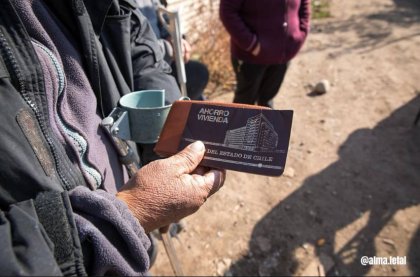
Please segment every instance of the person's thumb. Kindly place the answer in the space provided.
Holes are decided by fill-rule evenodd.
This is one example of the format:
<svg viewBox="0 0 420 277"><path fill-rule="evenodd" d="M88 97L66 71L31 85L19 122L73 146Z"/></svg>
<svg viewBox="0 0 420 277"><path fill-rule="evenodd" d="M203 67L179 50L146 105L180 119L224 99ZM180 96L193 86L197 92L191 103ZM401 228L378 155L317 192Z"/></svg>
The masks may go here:
<svg viewBox="0 0 420 277"><path fill-rule="evenodd" d="M190 173L194 171L204 157L205 149L203 142L197 141L185 147L182 151L168 159L176 165L178 174L183 174Z"/></svg>

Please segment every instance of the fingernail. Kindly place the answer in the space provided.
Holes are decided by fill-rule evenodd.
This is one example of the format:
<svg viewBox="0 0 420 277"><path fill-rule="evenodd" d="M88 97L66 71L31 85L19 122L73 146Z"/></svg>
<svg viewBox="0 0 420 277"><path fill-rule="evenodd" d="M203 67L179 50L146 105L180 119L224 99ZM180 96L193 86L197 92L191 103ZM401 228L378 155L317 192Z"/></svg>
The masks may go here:
<svg viewBox="0 0 420 277"><path fill-rule="evenodd" d="M203 151L205 146L204 146L203 142L199 141L194 142L191 146L191 149L194 151L199 152Z"/></svg>

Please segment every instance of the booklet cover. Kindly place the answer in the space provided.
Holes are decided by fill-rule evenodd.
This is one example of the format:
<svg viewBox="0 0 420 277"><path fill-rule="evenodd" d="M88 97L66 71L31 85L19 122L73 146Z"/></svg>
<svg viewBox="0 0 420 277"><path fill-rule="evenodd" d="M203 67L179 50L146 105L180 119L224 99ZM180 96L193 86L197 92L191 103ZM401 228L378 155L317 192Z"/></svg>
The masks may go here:
<svg viewBox="0 0 420 277"><path fill-rule="evenodd" d="M206 147L206 153L201 165L210 167L227 169L271 176L278 176L283 173L287 155L293 114L292 110L274 110L258 106L237 104L217 103L197 101L178 101L174 103L155 149L157 153L165 156L174 154L196 140L202 140Z"/></svg>

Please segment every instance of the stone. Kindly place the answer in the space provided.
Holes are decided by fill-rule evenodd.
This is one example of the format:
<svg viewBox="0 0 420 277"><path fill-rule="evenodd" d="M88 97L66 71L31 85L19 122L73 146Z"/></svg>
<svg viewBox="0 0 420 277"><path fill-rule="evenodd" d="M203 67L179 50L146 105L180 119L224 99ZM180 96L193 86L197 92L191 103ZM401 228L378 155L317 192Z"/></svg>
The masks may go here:
<svg viewBox="0 0 420 277"><path fill-rule="evenodd" d="M384 238L384 239L381 240L386 244L391 246L395 246L395 244L393 240Z"/></svg>
<svg viewBox="0 0 420 277"><path fill-rule="evenodd" d="M221 261L217 263L216 272L217 272L217 276L223 276L224 274L225 268L226 268L223 262Z"/></svg>
<svg viewBox="0 0 420 277"><path fill-rule="evenodd" d="M224 258L220 260L217 263L216 267L216 271L218 276L229 276L229 272L231 271L227 271L230 266L231 266L232 262L233 261L229 258Z"/></svg>
<svg viewBox="0 0 420 277"><path fill-rule="evenodd" d="M225 267L230 267L232 264L232 260L229 258L224 258L222 259L223 263L227 266Z"/></svg>
<svg viewBox="0 0 420 277"><path fill-rule="evenodd" d="M326 276L326 272L327 272L334 266L334 262L332 258L321 253L319 256L314 258L309 264L299 275L300 276ZM341 273L340 275L336 275L338 276L342 275Z"/></svg>
<svg viewBox="0 0 420 277"><path fill-rule="evenodd" d="M308 244L310 243L304 243L303 245L302 243L302 248L308 253L310 245Z"/></svg>
<svg viewBox="0 0 420 277"><path fill-rule="evenodd" d="M256 242L261 251L265 253L269 251L270 251L271 247L271 242L269 239L260 236L256 238Z"/></svg>
<svg viewBox="0 0 420 277"><path fill-rule="evenodd" d="M326 242L327 241L323 238L322 238L320 239L316 242L316 244L319 248L320 247L324 246Z"/></svg>
<svg viewBox="0 0 420 277"><path fill-rule="evenodd" d="M274 255L267 258L259 265L258 270L259 276L272 276L274 272L279 265L279 257L278 253L275 253Z"/></svg>
<svg viewBox="0 0 420 277"><path fill-rule="evenodd" d="M327 93L330 89L330 85L329 81L324 79L324 80L319 81L315 86L313 90L313 93L320 95Z"/></svg>
<svg viewBox="0 0 420 277"><path fill-rule="evenodd" d="M286 177L293 178L295 175L295 170L291 167L287 167L284 172L283 175Z"/></svg>

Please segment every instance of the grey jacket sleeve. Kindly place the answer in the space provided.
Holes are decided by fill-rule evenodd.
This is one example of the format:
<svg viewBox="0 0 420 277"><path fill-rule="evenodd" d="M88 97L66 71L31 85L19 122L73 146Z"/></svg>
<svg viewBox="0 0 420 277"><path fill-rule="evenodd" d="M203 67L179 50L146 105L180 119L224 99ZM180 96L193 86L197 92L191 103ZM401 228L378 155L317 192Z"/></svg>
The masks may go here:
<svg viewBox="0 0 420 277"><path fill-rule="evenodd" d="M170 34L162 23L159 17L158 12L158 8L162 5L159 0L135 0L142 14L146 17L158 39L159 43L164 54L164 58L166 62L171 63L173 60L173 48L171 43L169 42Z"/></svg>
<svg viewBox="0 0 420 277"><path fill-rule="evenodd" d="M11 205L8 211L0 211L0 244L1 248L0 255L0 261L1 275L6 275L10 276L19 275L30 275L47 276L54 275L58 276L62 274L56 261L53 252L53 244L49 239L43 227L39 222L33 201L29 200Z"/></svg>
<svg viewBox="0 0 420 277"><path fill-rule="evenodd" d="M70 198L79 235L82 246L86 270L89 275L110 275L136 276L146 274L149 268L149 257L147 251L150 246L150 241L137 220L131 213L125 203L119 200L113 195L103 190L90 191L88 188L79 186L70 192Z"/></svg>
<svg viewBox="0 0 420 277"><path fill-rule="evenodd" d="M0 211L0 261L1 275L35 275L44 276L75 275L87 275L83 266L83 261L82 252L67 192L51 191L40 192L34 199L27 200L15 203L9 206L7 211Z"/></svg>
<svg viewBox="0 0 420 277"><path fill-rule="evenodd" d="M49 192L40 194L35 200L28 200L11 205L7 211L0 211L0 261L1 275L25 275L48 276L75 275L115 275L132 276L145 275L149 268L149 257L147 251L150 246L150 242L143 229L124 203L111 194L102 190L92 191L85 187L79 186L68 193ZM73 261L82 257L78 252L71 248L67 248L66 245L72 245L83 250L83 261L86 269L78 268ZM72 241L72 237L69 231L75 228L80 240ZM71 204L73 211L70 218L68 218ZM67 206L69 210L61 209L62 206ZM48 226L48 233L43 227ZM74 217L75 227L72 223ZM56 241L55 245L51 240Z"/></svg>

